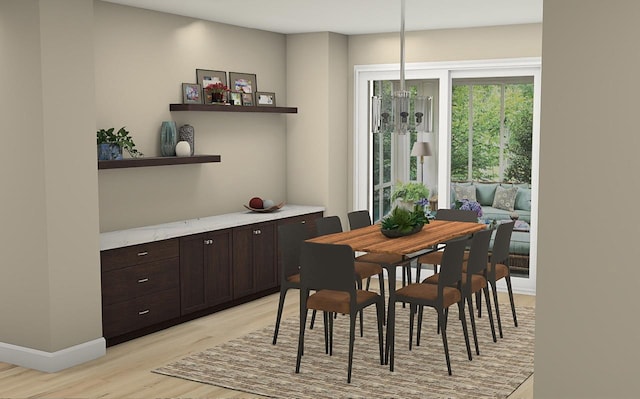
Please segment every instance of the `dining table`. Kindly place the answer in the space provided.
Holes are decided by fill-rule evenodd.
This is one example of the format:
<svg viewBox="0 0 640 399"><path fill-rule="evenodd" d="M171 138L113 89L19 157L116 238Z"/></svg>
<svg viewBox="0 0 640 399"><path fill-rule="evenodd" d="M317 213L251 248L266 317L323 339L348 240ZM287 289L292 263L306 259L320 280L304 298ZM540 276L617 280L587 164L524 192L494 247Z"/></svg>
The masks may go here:
<svg viewBox="0 0 640 399"><path fill-rule="evenodd" d="M476 232L486 229L486 225L482 223L437 220L433 220L423 226L421 230L413 234L394 238L390 238L381 233L381 224L374 224L365 227L342 232L319 236L306 240L310 242L331 244L346 245L350 246L354 252L381 253L401 255L404 262L410 261L428 252L435 250L442 244L454 239L472 235ZM385 358L385 363L388 363L389 343L389 334L393 334L394 326L390 326L389 320L395 320L395 309L391 306L392 300L395 296L396 270L398 263L384 264L380 265L387 270L389 285L389 297L387 311Z"/></svg>

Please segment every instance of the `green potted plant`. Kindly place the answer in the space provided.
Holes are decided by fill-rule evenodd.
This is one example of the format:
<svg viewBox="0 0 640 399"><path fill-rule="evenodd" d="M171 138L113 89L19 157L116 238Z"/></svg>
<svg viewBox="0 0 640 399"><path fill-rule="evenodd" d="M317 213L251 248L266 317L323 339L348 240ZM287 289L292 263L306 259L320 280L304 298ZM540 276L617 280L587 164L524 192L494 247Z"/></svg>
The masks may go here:
<svg viewBox="0 0 640 399"><path fill-rule="evenodd" d="M421 230L424 224L428 224L428 220L425 215L424 211L420 205L415 205L412 211L405 208L397 206L386 216L381 221L381 233L390 238L394 238L408 235L416 233Z"/></svg>
<svg viewBox="0 0 640 399"><path fill-rule="evenodd" d="M114 128L104 129L97 130L97 142L98 160L111 160L122 159L122 149L126 150L132 158L142 157L144 155L137 150L130 134L123 126L116 133Z"/></svg>
<svg viewBox="0 0 640 399"><path fill-rule="evenodd" d="M405 182L407 183L398 182L394 187L391 197L391 201L399 201L401 205L410 210L412 209L417 202L421 201L426 204L429 193L429 189L424 184L417 182Z"/></svg>

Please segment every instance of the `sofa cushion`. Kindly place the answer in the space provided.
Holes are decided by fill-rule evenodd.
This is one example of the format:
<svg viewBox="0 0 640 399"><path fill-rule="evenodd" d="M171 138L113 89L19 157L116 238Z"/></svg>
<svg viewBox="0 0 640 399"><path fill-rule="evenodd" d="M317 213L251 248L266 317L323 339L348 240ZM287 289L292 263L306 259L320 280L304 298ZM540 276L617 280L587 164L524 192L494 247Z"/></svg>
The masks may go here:
<svg viewBox="0 0 640 399"><path fill-rule="evenodd" d="M515 204L514 209L519 210L524 210L531 211L531 189L527 188L519 188L515 200Z"/></svg>
<svg viewBox="0 0 640 399"><path fill-rule="evenodd" d="M509 211L514 211L515 200L518 191L518 187L509 187L497 186L492 207Z"/></svg>
<svg viewBox="0 0 640 399"><path fill-rule="evenodd" d="M497 183L475 183L476 193L476 199L480 204L482 206L492 206L496 189L498 185Z"/></svg>
<svg viewBox="0 0 640 399"><path fill-rule="evenodd" d="M466 199L470 201L476 201L476 188L472 185L465 186L459 185L454 186L455 195L455 199L459 201L463 199Z"/></svg>

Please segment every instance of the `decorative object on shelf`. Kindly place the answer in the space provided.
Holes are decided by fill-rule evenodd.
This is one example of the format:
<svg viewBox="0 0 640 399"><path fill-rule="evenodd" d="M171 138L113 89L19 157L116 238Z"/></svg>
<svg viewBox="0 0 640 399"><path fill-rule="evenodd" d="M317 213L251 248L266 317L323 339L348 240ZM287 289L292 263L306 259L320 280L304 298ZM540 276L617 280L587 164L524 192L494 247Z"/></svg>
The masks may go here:
<svg viewBox="0 0 640 399"><path fill-rule="evenodd" d="M243 93L239 92L230 91L229 94L229 101L230 105L239 106L243 105L242 104L242 94Z"/></svg>
<svg viewBox="0 0 640 399"><path fill-rule="evenodd" d="M286 203L282 202L280 203L272 206L268 208L256 208L246 205L244 205L245 208L252 211L262 213L266 213L273 212L280 209Z"/></svg>
<svg viewBox="0 0 640 399"><path fill-rule="evenodd" d="M176 155L176 156L181 157L188 157L192 155L191 152L191 148L188 142L186 141L179 141L176 145L175 149Z"/></svg>
<svg viewBox="0 0 640 399"><path fill-rule="evenodd" d="M249 93L253 94L257 91L257 87L256 74L241 73L235 72L229 72L229 85L232 91L240 92L245 93Z"/></svg>
<svg viewBox="0 0 640 399"><path fill-rule="evenodd" d="M424 184L417 182L409 182L405 183L399 182L394 186L391 197L391 201L398 201L398 205L402 206L409 210L413 209L415 204L419 201L423 201L427 199L429 195L429 189Z"/></svg>
<svg viewBox="0 0 640 399"><path fill-rule="evenodd" d="M173 121L163 121L161 125L161 140L160 144L162 156L176 156L175 147L177 143L177 134L176 123Z"/></svg>
<svg viewBox="0 0 640 399"><path fill-rule="evenodd" d="M254 106L254 102L253 95L252 93L241 93L242 99L242 105L245 106Z"/></svg>
<svg viewBox="0 0 640 399"><path fill-rule="evenodd" d="M185 124L179 128L178 135L178 141L185 141L189 143L190 147L190 155L193 156L195 151L195 132L193 126L189 125L190 124Z"/></svg>
<svg viewBox="0 0 640 399"><path fill-rule="evenodd" d="M217 104L226 104L227 91L229 93L229 88L221 82L212 84L205 86L205 92L208 99L210 93L211 99L210 103Z"/></svg>
<svg viewBox="0 0 640 399"><path fill-rule="evenodd" d="M226 71L211 70L201 69L196 69L196 83L200 84L203 90L203 103L212 103L211 92L207 93L205 89L207 86L212 85L217 83L221 83L226 86L227 82Z"/></svg>
<svg viewBox="0 0 640 399"><path fill-rule="evenodd" d="M386 216L381 221L381 233L387 237L392 238L401 237L417 233L421 230L424 225L429 223L423 209L418 205L416 205L411 212L405 208L397 206Z"/></svg>
<svg viewBox="0 0 640 399"><path fill-rule="evenodd" d="M132 158L142 157L144 155L137 150L130 134L123 126L114 134L114 128L96 130L97 132L98 160L122 160L122 149L126 150ZM116 145L119 149L115 149Z"/></svg>
<svg viewBox="0 0 640 399"><path fill-rule="evenodd" d="M259 106L264 106L275 107L276 105L276 100L275 93L271 92L257 92L255 93L256 97L256 105Z"/></svg>
<svg viewBox="0 0 640 399"><path fill-rule="evenodd" d="M182 83L182 91L183 103L188 104L203 104L203 93L201 84Z"/></svg>
<svg viewBox="0 0 640 399"><path fill-rule="evenodd" d="M513 211L515 212L510 212L509 216L511 220L515 221L519 219L520 215L517 212Z"/></svg>

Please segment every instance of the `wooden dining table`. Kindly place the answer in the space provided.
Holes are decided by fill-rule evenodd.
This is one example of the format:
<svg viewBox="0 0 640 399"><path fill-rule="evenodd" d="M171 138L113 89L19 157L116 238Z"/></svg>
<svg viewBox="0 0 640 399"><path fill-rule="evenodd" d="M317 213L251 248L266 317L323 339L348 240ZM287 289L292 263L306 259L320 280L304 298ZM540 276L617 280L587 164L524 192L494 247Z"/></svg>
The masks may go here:
<svg viewBox="0 0 640 399"><path fill-rule="evenodd" d="M437 248L439 244L443 244L450 240L466 236L485 229L486 225L482 223L463 222L439 220L433 220L423 226L422 230L412 235L395 238L389 238L382 234L380 225L376 224L353 230L315 237L308 240L310 242L347 245L357 252L380 253L402 255L405 261L409 261ZM387 270L389 285L389 304L387 308L387 320L395 320L395 309L391 305L391 299L395 296L396 270L398 263L380 265ZM385 362L388 362L389 341L390 327L391 323L387 322Z"/></svg>

